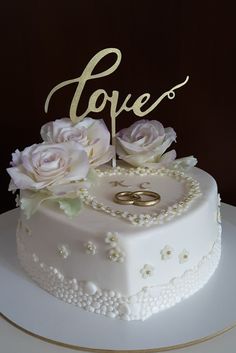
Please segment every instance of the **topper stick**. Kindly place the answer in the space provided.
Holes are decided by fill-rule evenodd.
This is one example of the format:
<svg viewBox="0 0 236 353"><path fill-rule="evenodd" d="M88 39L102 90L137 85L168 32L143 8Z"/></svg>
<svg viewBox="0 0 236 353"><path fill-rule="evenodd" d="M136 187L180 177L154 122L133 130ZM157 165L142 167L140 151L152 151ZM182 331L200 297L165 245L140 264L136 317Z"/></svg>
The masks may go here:
<svg viewBox="0 0 236 353"><path fill-rule="evenodd" d="M116 134L116 118L117 117L113 116L111 118L111 130L112 140L112 144L115 150L115 154L113 158L112 159L112 167L115 168L116 166L116 136L115 138Z"/></svg>

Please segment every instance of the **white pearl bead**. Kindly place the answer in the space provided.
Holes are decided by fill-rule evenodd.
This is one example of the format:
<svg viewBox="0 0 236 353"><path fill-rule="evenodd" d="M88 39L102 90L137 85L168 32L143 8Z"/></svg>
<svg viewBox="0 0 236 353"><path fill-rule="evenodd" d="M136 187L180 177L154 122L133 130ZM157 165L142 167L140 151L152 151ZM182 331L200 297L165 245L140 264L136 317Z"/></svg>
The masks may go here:
<svg viewBox="0 0 236 353"><path fill-rule="evenodd" d="M130 313L130 309L128 305L125 303L124 304L120 304L118 308L119 313L123 315L124 314L128 314Z"/></svg>
<svg viewBox="0 0 236 353"><path fill-rule="evenodd" d="M111 318L115 318L116 316L114 312L109 312L108 311L107 316Z"/></svg>
<svg viewBox="0 0 236 353"><path fill-rule="evenodd" d="M92 295L94 295L95 294L97 290L97 286L92 282L86 282L84 286L84 290L87 294Z"/></svg>

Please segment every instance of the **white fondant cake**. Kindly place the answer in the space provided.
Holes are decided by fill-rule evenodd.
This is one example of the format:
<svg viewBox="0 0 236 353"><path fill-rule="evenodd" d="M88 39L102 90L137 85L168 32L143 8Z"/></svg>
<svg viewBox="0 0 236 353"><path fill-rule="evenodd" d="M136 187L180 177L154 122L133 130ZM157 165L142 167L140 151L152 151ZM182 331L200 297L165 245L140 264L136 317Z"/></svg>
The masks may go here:
<svg viewBox="0 0 236 353"><path fill-rule="evenodd" d="M78 306L88 311L114 318L129 320L144 320L152 314L172 306L197 291L206 283L217 267L220 257L220 241L221 229L219 215L219 205L216 183L210 175L196 167L187 173L163 168L156 170L145 168L106 168L98 173L97 184L82 195L86 205L77 217L70 219L48 201L41 205L37 213L27 220L22 213L17 232L17 246L18 256L23 267L40 286L58 298ZM127 190L132 191L140 189L140 185L159 194L162 198L159 204L149 207L140 207L132 205L120 205L113 202L114 196L117 192Z"/></svg>
<svg viewBox="0 0 236 353"><path fill-rule="evenodd" d="M131 112L140 117L147 115L165 98L174 99L176 90L187 84L189 77L161 95L152 105L148 104L150 93L143 94L130 104L130 93L118 108L119 91L113 90L111 95L102 89L95 90L89 99L86 111L82 115L77 116L80 97L87 80L98 78L111 74L118 66L121 60L121 52L115 48L106 48L95 55L78 78L62 82L53 88L46 99L45 108L47 113L50 100L57 91L68 84L78 83L70 108L70 117L49 122L41 127L42 142L13 152L11 166L7 170L11 177L9 191L21 190L17 200L21 210L17 233L17 252L22 266L40 286L56 297L92 312L126 320L144 320L152 314L172 306L197 291L206 283L217 267L220 257L221 232L219 202L216 183L212 177L203 171L194 167L197 162L193 156L177 159L175 149L167 151L176 138L176 134L172 127L165 128L158 120L140 120L116 133L116 119L122 111ZM87 114L101 112L108 102L110 107L112 147L110 143L110 134L103 120L89 118ZM98 62L108 54L115 54L116 62L103 72L92 73ZM116 167L116 152L125 165ZM103 166L112 159L112 167Z"/></svg>

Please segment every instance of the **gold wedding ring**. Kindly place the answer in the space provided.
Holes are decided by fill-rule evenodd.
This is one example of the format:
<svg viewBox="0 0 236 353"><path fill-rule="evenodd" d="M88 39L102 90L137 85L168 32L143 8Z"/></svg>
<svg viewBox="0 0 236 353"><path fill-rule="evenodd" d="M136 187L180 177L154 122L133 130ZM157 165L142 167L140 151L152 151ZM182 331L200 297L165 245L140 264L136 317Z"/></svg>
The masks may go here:
<svg viewBox="0 0 236 353"><path fill-rule="evenodd" d="M144 207L148 206L152 206L156 204L160 201L161 198L159 194L152 191L143 190L141 191L138 190L133 192L129 191L120 192L116 194L115 193L114 201L117 203L125 205L129 205L144 206ZM143 199L142 196L146 196L149 198L147 199Z"/></svg>
<svg viewBox="0 0 236 353"><path fill-rule="evenodd" d="M139 195L133 194L133 192L127 191L123 191L125 192L120 192L116 194L115 193L114 201L117 203L125 205L130 205L134 204L134 201L138 199L141 199Z"/></svg>
<svg viewBox="0 0 236 353"><path fill-rule="evenodd" d="M152 206L156 204L160 201L160 195L157 193L150 191L144 190L146 191L134 191L133 194L139 196L147 196L152 198L147 200L141 198L134 201L134 204L137 206Z"/></svg>

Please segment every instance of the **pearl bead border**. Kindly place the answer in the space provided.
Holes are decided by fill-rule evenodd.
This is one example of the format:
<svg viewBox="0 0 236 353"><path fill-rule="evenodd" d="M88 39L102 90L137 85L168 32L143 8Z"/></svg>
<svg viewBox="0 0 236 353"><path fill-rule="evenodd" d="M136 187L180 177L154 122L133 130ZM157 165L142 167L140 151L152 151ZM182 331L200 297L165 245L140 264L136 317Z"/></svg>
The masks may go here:
<svg viewBox="0 0 236 353"><path fill-rule="evenodd" d="M132 176L136 175L141 176L168 176L180 182L185 182L188 189L187 193L183 199L168 207L163 209L159 212L147 213L137 215L132 213L119 211L107 206L103 203L97 201L96 197L91 195L88 189L82 189L80 193L80 197L83 203L94 209L105 213L111 216L122 218L130 222L134 225L143 226L149 226L153 224L162 224L169 221L185 212L196 198L202 195L200 188L200 184L193 178L181 171L164 168L156 169L152 169L145 167L132 168L126 169L127 168L117 167L103 170L97 169L96 170L98 177L109 176Z"/></svg>
<svg viewBox="0 0 236 353"><path fill-rule="evenodd" d="M219 263L221 252L221 229L209 253L202 257L199 263L192 268L187 270L179 277L175 277L165 284L157 286L144 286L141 291L131 296L124 296L120 293L111 289L100 289L95 283L88 281L80 281L75 278L67 278L56 268L42 262L36 254L27 252L25 247L19 236L17 236L17 251L18 257L23 268L38 285L49 293L65 302L79 307L87 311L106 316L110 318L115 318L129 321L132 320L145 320L153 314L171 307L193 294L204 286L215 271Z"/></svg>

